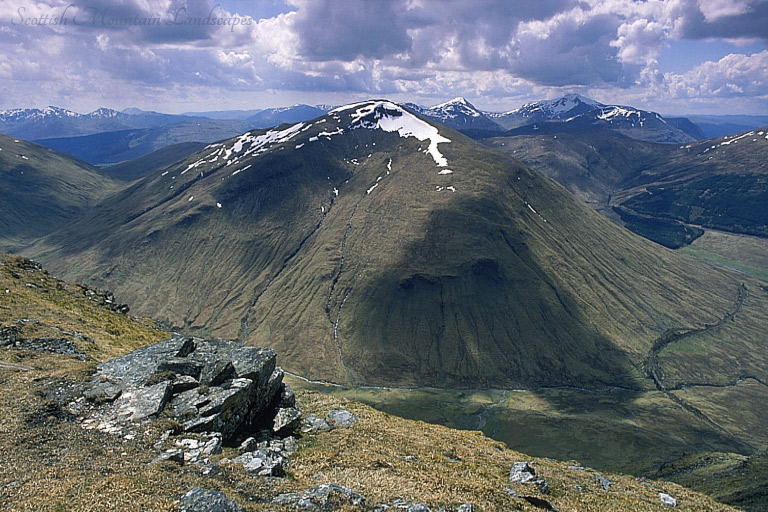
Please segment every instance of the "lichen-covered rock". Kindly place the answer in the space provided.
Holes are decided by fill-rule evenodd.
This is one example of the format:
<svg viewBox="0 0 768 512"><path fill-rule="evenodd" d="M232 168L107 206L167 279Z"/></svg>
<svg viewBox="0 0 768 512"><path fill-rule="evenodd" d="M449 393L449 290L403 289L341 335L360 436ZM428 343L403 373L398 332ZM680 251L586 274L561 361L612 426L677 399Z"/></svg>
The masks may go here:
<svg viewBox="0 0 768 512"><path fill-rule="evenodd" d="M272 505L292 506L302 510L312 511L315 510L336 510L346 505L361 507L365 507L365 498L361 495L350 488L344 487L333 482L332 484L321 484L300 492L287 493L276 496L272 501Z"/></svg>
<svg viewBox="0 0 768 512"><path fill-rule="evenodd" d="M290 433L295 432L300 425L301 418L301 414L299 410L293 407L288 408L280 408L275 416L272 431L278 434L285 432Z"/></svg>
<svg viewBox="0 0 768 512"><path fill-rule="evenodd" d="M244 347L234 342L196 339L176 336L99 365L91 387L84 393L94 403L104 403L114 399L114 418L120 422L138 422L164 413L179 422L185 431L198 433L217 432L225 443L261 431L272 431L284 437L292 434L300 425L300 413L295 407L295 398L292 391L283 383L283 371L276 367L276 352L267 348Z"/></svg>
<svg viewBox="0 0 768 512"><path fill-rule="evenodd" d="M326 415L325 422L333 428L348 428L354 425L359 419L349 411L342 409L338 409L336 410L332 410Z"/></svg>
<svg viewBox="0 0 768 512"><path fill-rule="evenodd" d="M539 488L540 492L543 494L548 494L548 483L542 478L536 475L535 470L526 462L515 462L510 471L508 479L510 484L515 483L528 484L532 484Z"/></svg>
<svg viewBox="0 0 768 512"><path fill-rule="evenodd" d="M192 489L183 495L180 500L180 512L240 512L240 508L235 502L231 500L223 493L197 487Z"/></svg>
<svg viewBox="0 0 768 512"><path fill-rule="evenodd" d="M672 507L676 507L677 505L677 500L673 497L668 494L659 492L659 495L662 505Z"/></svg>

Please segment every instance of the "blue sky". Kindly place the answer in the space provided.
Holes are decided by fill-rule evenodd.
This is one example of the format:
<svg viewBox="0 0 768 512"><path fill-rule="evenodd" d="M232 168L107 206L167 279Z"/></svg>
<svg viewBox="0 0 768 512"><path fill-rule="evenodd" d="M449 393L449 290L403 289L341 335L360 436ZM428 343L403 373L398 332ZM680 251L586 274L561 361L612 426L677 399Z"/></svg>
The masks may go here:
<svg viewBox="0 0 768 512"><path fill-rule="evenodd" d="M528 102L576 92L606 103L624 104L671 114L768 114L768 0L376 0L2 0L0 8L0 109L54 105L85 113L101 106L118 109L132 107L169 112L261 108L302 103L338 104L375 97L432 105L462 95L482 109L508 111Z"/></svg>

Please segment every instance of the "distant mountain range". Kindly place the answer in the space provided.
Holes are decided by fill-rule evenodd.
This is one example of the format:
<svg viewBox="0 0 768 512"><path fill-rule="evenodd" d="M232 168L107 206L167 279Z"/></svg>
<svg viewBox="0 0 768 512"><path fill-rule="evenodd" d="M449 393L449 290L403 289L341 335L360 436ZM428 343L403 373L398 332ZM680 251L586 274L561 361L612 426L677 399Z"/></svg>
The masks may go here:
<svg viewBox="0 0 768 512"><path fill-rule="evenodd" d="M57 107L48 107L43 109L20 109L0 111L0 133L28 140L81 136L110 131L147 128L176 123L194 121L201 118L181 116L131 109L121 112L105 108L101 108L87 114L81 114Z"/></svg>
<svg viewBox="0 0 768 512"><path fill-rule="evenodd" d="M199 119L191 121L183 121L139 129L105 131L88 135L42 139L35 140L36 143L52 148L98 166L106 166L129 161L180 143L197 143L203 145L231 137L248 129L251 123L240 120L228 120Z"/></svg>
<svg viewBox="0 0 768 512"><path fill-rule="evenodd" d="M119 111L103 108L87 114L80 114L57 107L0 111L0 133L40 143L99 166L110 165L146 155L168 145L191 142L208 144L254 128L265 128L304 121L323 115L332 110L332 106L299 104L288 107L248 110L193 112L180 115L163 114L134 108ZM441 123L477 139L499 136L570 133L579 134L615 134L637 140L668 143L685 143L756 128L768 123L768 117L730 116L664 117L659 114L625 106L607 105L577 94L569 94L561 98L534 102L504 113L482 111L461 97L428 108L408 102L405 107L418 115Z"/></svg>

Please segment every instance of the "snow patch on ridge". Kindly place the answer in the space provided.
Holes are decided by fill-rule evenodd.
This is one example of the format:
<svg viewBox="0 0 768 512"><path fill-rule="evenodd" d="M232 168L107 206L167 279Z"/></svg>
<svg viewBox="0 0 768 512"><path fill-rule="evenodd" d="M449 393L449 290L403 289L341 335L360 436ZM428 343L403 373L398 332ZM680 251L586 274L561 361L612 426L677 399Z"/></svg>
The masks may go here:
<svg viewBox="0 0 768 512"><path fill-rule="evenodd" d="M429 146L426 152L432 156L438 166L443 167L448 165L447 160L439 151L438 144L452 141L445 137L441 136L437 128L413 115L396 104L386 101L379 101L375 102L366 102L340 108L346 110L357 108L351 116L353 121L349 128L354 129L359 127L371 129L381 129L387 132L397 132L402 138L413 137L420 141L429 140Z"/></svg>

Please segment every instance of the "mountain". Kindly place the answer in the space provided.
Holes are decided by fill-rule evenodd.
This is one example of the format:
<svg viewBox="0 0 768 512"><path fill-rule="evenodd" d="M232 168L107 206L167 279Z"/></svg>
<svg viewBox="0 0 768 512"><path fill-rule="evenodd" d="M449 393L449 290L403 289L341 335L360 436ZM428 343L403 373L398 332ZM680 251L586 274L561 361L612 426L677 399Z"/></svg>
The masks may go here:
<svg viewBox="0 0 768 512"><path fill-rule="evenodd" d="M524 105L520 108L504 113L487 113L489 117L506 129L511 129L533 124L557 120L563 121L601 109L604 105L586 97L576 94L569 94L558 99L538 101Z"/></svg>
<svg viewBox="0 0 768 512"><path fill-rule="evenodd" d="M309 120L325 114L329 111L322 106L312 106L301 104L289 107L271 108L260 111L251 116L246 118L251 127L258 128L267 128L277 126L286 123L295 123Z"/></svg>
<svg viewBox="0 0 768 512"><path fill-rule="evenodd" d="M253 132L214 145L127 188L78 221L52 235L28 251L68 278L85 279L119 294L141 314L149 314L175 328L272 346L282 353L284 367L310 378L371 384L501 388L551 386L653 388L642 362L664 330L709 324L733 309L741 277L666 250L621 228L576 199L561 186L502 153L484 147L446 127L428 122L383 99L340 107L313 121ZM755 343L761 328L739 324L747 335L741 346ZM756 358L756 372L763 372L761 358ZM726 366L723 374L742 371Z"/></svg>
<svg viewBox="0 0 768 512"><path fill-rule="evenodd" d="M504 130L485 114L476 108L463 97L459 97L452 100L429 108L421 107L415 104L411 103L404 105L410 110L419 115L439 122L451 128L458 130L475 130L495 132Z"/></svg>
<svg viewBox="0 0 768 512"><path fill-rule="evenodd" d="M522 107L505 113L489 114L494 121L508 130L507 135L526 135L563 133L584 134L618 134L629 138L653 142L674 143L682 143L694 141L694 137L677 127L684 123L678 119L673 126L658 114L620 105L606 105L576 94L570 94L558 99L533 102ZM689 132L693 130L690 126L684 125Z"/></svg>
<svg viewBox="0 0 768 512"><path fill-rule="evenodd" d="M247 122L236 120L221 120L202 119L193 121L181 122L139 129L107 131L83 136L54 138L36 140L35 142L73 156L94 165L102 166L125 162L141 157L175 144L195 142L206 144L230 137L243 132L251 125Z"/></svg>
<svg viewBox="0 0 768 512"><path fill-rule="evenodd" d="M0 246L5 252L50 232L72 221L118 187L117 183L99 174L98 169L71 157L29 142L0 135L0 195L4 198L0 202Z"/></svg>
<svg viewBox="0 0 768 512"><path fill-rule="evenodd" d="M703 232L701 227L751 235L768 236L768 217L763 206L768 198L768 189L765 184L768 173L768 128L682 145L656 144L616 137L569 134L491 138L486 143L515 157L564 185L569 190L598 210L623 221L633 230L655 241L674 248L689 244Z"/></svg>
<svg viewBox="0 0 768 512"><path fill-rule="evenodd" d="M0 111L0 133L28 140L80 136L118 130L147 128L176 123L195 121L195 118L131 109L121 112L105 108L101 108L87 114L81 114L57 107L49 107L42 109L17 109Z"/></svg>

